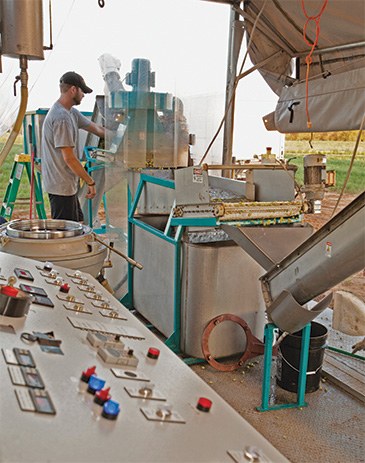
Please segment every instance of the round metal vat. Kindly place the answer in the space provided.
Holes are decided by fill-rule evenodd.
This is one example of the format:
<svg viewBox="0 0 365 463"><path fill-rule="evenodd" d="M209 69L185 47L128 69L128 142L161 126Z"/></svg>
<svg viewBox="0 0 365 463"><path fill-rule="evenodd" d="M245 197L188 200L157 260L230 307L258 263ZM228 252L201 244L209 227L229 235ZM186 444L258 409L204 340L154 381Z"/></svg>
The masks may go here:
<svg viewBox="0 0 365 463"><path fill-rule="evenodd" d="M23 55L30 60L44 60L43 43L43 13L42 0L0 0L0 16L2 19L2 55L15 58L19 58Z"/></svg>
<svg viewBox="0 0 365 463"><path fill-rule="evenodd" d="M63 220L17 220L9 223L7 226L7 236L14 238L39 239L55 239L78 236L83 234L86 231L91 231L88 227L84 227L82 224L75 222Z"/></svg>
<svg viewBox="0 0 365 463"><path fill-rule="evenodd" d="M107 255L107 248L101 244L94 240L91 228L76 222L61 220L16 220L0 226L0 251L40 261L49 261L59 266L82 271L88 273L96 277L102 268L105 259Z"/></svg>

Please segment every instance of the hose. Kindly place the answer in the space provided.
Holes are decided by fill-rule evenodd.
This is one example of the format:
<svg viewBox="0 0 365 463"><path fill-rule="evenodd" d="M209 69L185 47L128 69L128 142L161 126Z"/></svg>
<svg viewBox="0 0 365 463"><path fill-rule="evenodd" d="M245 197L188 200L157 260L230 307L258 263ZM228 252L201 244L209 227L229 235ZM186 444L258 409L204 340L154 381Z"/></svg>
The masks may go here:
<svg viewBox="0 0 365 463"><path fill-rule="evenodd" d="M336 204L331 215L331 219L334 216L346 188L352 169L357 152L358 147L361 139L362 132L364 128L365 120L365 115L364 113L362 120L358 133L353 152L349 167L345 181L338 199Z"/></svg>
<svg viewBox="0 0 365 463"><path fill-rule="evenodd" d="M21 129L23 121L27 106L28 98L28 86L27 61L25 57L20 57L21 69L21 98L20 105L16 121L10 134L7 140L0 153L0 167L1 167L8 155Z"/></svg>

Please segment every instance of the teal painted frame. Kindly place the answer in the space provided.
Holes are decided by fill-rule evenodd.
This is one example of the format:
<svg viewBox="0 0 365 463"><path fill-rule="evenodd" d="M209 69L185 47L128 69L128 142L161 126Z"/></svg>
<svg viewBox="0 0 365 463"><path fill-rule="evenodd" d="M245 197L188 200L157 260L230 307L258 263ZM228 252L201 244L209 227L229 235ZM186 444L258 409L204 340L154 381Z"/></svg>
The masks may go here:
<svg viewBox="0 0 365 463"><path fill-rule="evenodd" d="M171 180L154 177L144 174L140 174L140 180L133 200L128 186L128 257L133 258L133 225L137 226L154 235L174 245L175 247L175 269L174 292L174 330L170 337L164 343L176 353L181 353L180 347L181 313L181 239L186 226L201 226L214 227L220 224L219 220L215 217L181 218L174 218L172 209L164 232L161 231L139 220L134 217L141 195L146 183L152 183L166 188L175 189L175 182ZM122 298L120 302L128 308L133 310L133 276L134 268L130 264L128 267L128 291ZM171 226L177 226L177 231L174 238L169 237ZM186 359L185 363L195 363L201 359ZM299 217L292 220L298 221ZM266 356L266 346L265 348L265 358ZM271 353L269 358L271 363ZM272 354L272 343L271 345L271 352ZM307 368L305 364L305 373ZM235 222L236 225L240 222Z"/></svg>
<svg viewBox="0 0 365 463"><path fill-rule="evenodd" d="M307 372L309 350L310 338L310 331L311 323L307 324L303 329L301 348L301 355L300 359L297 396L297 403L286 403L269 406L270 384L271 372L272 350L274 337L273 332L277 327L271 323L265 326L265 343L264 364L264 368L262 390L262 397L261 406L256 408L259 412L282 409L303 407L309 405L304 401L305 397L306 376Z"/></svg>
<svg viewBox="0 0 365 463"><path fill-rule="evenodd" d="M166 188L175 189L175 182L171 180L162 179L143 174L141 174L140 179L134 199L132 200L130 189L128 187L128 256L133 259L133 225L141 228L166 241L175 246L175 259L174 298L174 331L166 341L165 344L169 347L176 353L180 353L181 351L179 346L180 342L181 320L181 240L185 226L179 224L174 239L170 235L172 222L170 217L164 232L142 222L134 217L141 195L146 183L152 183ZM133 266L128 265L128 292L120 301L129 309L133 309Z"/></svg>

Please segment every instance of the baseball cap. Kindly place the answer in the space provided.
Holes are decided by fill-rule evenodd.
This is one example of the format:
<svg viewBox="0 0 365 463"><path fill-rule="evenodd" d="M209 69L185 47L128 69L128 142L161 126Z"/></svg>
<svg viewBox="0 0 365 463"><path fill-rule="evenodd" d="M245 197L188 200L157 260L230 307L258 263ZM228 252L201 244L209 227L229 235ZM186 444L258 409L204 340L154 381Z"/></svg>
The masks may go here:
<svg viewBox="0 0 365 463"><path fill-rule="evenodd" d="M87 86L82 76L73 71L69 71L64 74L60 79L60 83L63 83L75 86L80 87L83 92L87 94L87 93L91 93L93 90Z"/></svg>

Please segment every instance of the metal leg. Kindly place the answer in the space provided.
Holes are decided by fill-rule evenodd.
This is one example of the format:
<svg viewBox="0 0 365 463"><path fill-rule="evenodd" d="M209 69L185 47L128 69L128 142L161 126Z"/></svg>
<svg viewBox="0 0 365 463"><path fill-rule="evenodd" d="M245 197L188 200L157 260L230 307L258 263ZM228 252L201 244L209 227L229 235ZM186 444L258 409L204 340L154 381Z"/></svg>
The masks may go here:
<svg viewBox="0 0 365 463"><path fill-rule="evenodd" d="M306 376L308 363L310 336L311 323L308 323L303 329L302 335L301 352L298 383L297 400L298 406L303 406L304 402L306 382Z"/></svg>
<svg viewBox="0 0 365 463"><path fill-rule="evenodd" d="M272 357L273 331L276 325L270 324L266 324L264 334L265 343L264 364L264 368L262 390L262 394L261 411L269 410L269 403L270 383L271 369Z"/></svg>
<svg viewBox="0 0 365 463"><path fill-rule="evenodd" d="M296 403L286 403L269 406L270 383L271 373L272 345L273 347L273 332L276 327L274 324L267 324L265 327L265 343L264 366L262 390L262 397L261 406L256 409L259 411L266 411L307 406L308 404L304 402L306 381L306 377L308 361L310 337L310 323L304 327L302 336L301 353L298 384L297 401Z"/></svg>

